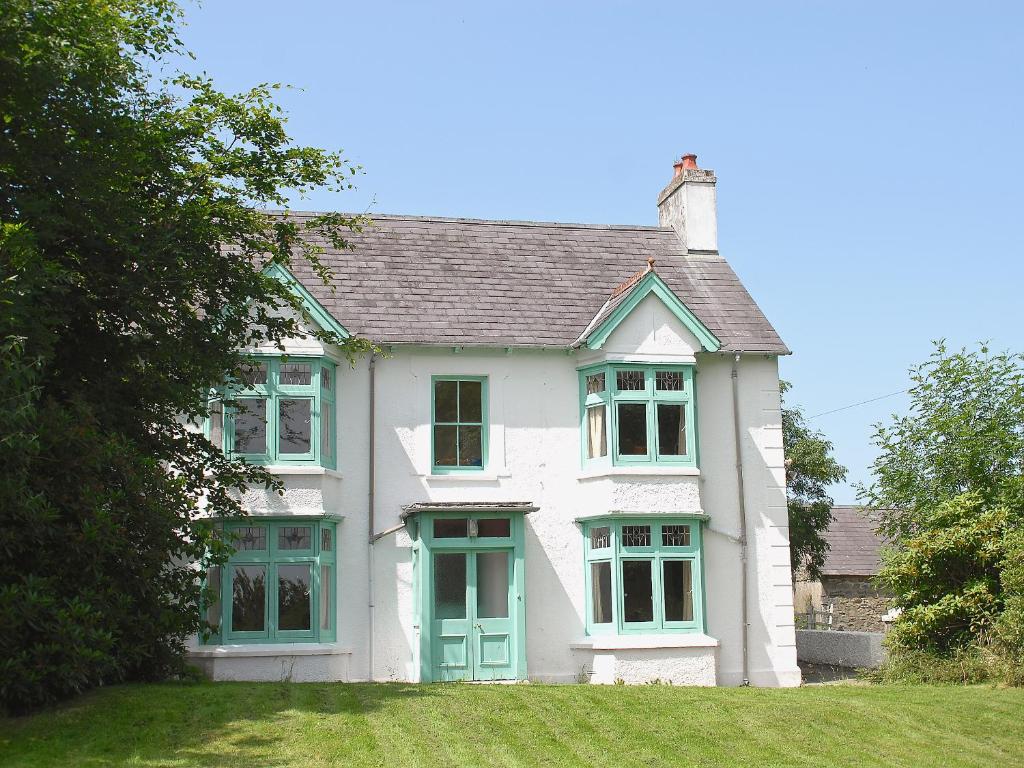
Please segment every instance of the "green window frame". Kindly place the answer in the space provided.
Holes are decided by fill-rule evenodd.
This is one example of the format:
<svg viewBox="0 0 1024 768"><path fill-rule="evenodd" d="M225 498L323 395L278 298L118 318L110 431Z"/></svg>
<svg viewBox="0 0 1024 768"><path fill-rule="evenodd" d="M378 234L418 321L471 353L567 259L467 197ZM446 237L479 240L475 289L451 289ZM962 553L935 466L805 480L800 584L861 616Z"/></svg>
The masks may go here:
<svg viewBox="0 0 1024 768"><path fill-rule="evenodd" d="M488 380L486 376L438 375L431 378L431 466L433 475L466 472L481 472L486 468L488 459L489 426L488 405Z"/></svg>
<svg viewBox="0 0 1024 768"><path fill-rule="evenodd" d="M696 422L695 366L682 364L646 364L608 363L579 369L581 436L581 459L584 467L650 465L684 467L698 467L699 457Z"/></svg>
<svg viewBox="0 0 1024 768"><path fill-rule="evenodd" d="M590 518L582 523L585 558L586 631L588 635L611 634L642 634L701 633L705 631L704 581L702 551L702 518L681 516L636 517Z"/></svg>
<svg viewBox="0 0 1024 768"><path fill-rule="evenodd" d="M323 357L252 356L250 365L243 371L243 381L229 391L216 393L206 428L206 436L225 452L254 464L273 465L317 465L332 469L337 467L337 366Z"/></svg>
<svg viewBox="0 0 1024 768"><path fill-rule="evenodd" d="M337 527L334 521L303 518L248 518L223 525L222 534L235 548L225 565L208 568L205 592L213 597L204 605L205 617L212 630L205 644L285 643L294 642L330 642L336 639L337 589Z"/></svg>

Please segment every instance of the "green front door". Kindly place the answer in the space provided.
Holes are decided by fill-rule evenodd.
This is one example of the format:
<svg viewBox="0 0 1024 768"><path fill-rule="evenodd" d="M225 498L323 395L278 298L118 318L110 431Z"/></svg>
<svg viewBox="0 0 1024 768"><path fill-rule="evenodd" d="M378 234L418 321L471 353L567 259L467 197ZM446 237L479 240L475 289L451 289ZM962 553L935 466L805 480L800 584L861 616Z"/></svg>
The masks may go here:
<svg viewBox="0 0 1024 768"><path fill-rule="evenodd" d="M421 512L415 528L418 538L414 568L417 598L415 602L420 638L420 681L491 680L513 680L526 678L524 563L524 522L523 515L454 510L435 513Z"/></svg>
<svg viewBox="0 0 1024 768"><path fill-rule="evenodd" d="M470 680L499 680L516 678L516 653L513 614L513 550L488 549L471 551L446 551L433 553L433 618L431 630L432 678L437 681Z"/></svg>

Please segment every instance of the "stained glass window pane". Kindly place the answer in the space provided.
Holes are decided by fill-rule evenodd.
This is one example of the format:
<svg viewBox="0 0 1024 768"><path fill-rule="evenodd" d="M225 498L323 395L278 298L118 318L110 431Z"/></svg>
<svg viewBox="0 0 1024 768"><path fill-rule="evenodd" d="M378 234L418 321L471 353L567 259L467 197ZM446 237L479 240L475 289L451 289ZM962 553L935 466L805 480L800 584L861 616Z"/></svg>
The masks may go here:
<svg viewBox="0 0 1024 768"><path fill-rule="evenodd" d="M243 365L241 371L241 378L242 382L246 387L250 388L267 383L267 375L268 367L266 362L250 362Z"/></svg>
<svg viewBox="0 0 1024 768"><path fill-rule="evenodd" d="M209 439L212 444L219 449L223 449L223 404L219 399L210 404L209 431Z"/></svg>
<svg viewBox="0 0 1024 768"><path fill-rule="evenodd" d="M206 620L213 632L219 631L221 618L221 570L219 566L212 566L207 570L206 583L208 592L212 594L206 608Z"/></svg>
<svg viewBox="0 0 1024 768"><path fill-rule="evenodd" d="M321 529L321 551L332 551L333 541L332 530L326 526Z"/></svg>
<svg viewBox="0 0 1024 768"><path fill-rule="evenodd" d="M644 371L640 370L625 370L616 372L617 389L620 391L639 391L645 389Z"/></svg>
<svg viewBox="0 0 1024 768"><path fill-rule="evenodd" d="M683 373L679 371L656 371L656 389L660 391L680 391L684 390L684 380Z"/></svg>
<svg viewBox="0 0 1024 768"><path fill-rule="evenodd" d="M266 550L266 528L259 526L236 528L233 533L235 537L234 546L237 551L261 551Z"/></svg>
<svg viewBox="0 0 1024 768"><path fill-rule="evenodd" d="M606 375L603 371L598 373L592 374L586 376L586 394L597 394L605 391L606 385Z"/></svg>
<svg viewBox="0 0 1024 768"><path fill-rule="evenodd" d="M266 596L266 567L262 565L237 565L233 567L232 588L232 618L231 627L232 631L261 631L265 630Z"/></svg>
<svg viewBox="0 0 1024 768"><path fill-rule="evenodd" d="M686 454L686 435L684 407L682 404L666 404L658 403L657 408L658 432L658 454L664 456L682 456Z"/></svg>
<svg viewBox="0 0 1024 768"><path fill-rule="evenodd" d="M478 520L478 537L485 538L508 538L511 534L511 521L507 518L486 518Z"/></svg>
<svg viewBox="0 0 1024 768"><path fill-rule="evenodd" d="M463 553L436 553L434 557L434 581L435 619L461 619L466 617L467 609L467 555Z"/></svg>
<svg viewBox="0 0 1024 768"><path fill-rule="evenodd" d="M671 525L662 525L662 542L663 546L690 546L690 525Z"/></svg>
<svg viewBox="0 0 1024 768"><path fill-rule="evenodd" d="M663 561L663 585L665 621L693 621L693 613L692 563L688 560L675 560L673 561Z"/></svg>
<svg viewBox="0 0 1024 768"><path fill-rule="evenodd" d="M328 366L322 365L320 370L321 380L321 386L323 390L330 391L332 390L332 371Z"/></svg>
<svg viewBox="0 0 1024 768"><path fill-rule="evenodd" d="M266 413L267 401L263 398L246 398L237 400L237 411L234 416L234 449L237 454L265 454L267 450L267 434Z"/></svg>
<svg viewBox="0 0 1024 768"><path fill-rule="evenodd" d="M482 419L482 381L460 381L459 386L459 423L479 423Z"/></svg>
<svg viewBox="0 0 1024 768"><path fill-rule="evenodd" d="M321 405L320 442L321 459L326 459L332 457L332 444L331 405L323 401Z"/></svg>
<svg viewBox="0 0 1024 768"><path fill-rule="evenodd" d="M302 386L311 384L312 380L312 365L309 363L281 363L279 369L279 383L283 385Z"/></svg>
<svg viewBox="0 0 1024 768"><path fill-rule="evenodd" d="M482 426L458 426L458 433L458 465L465 467L482 467Z"/></svg>
<svg viewBox="0 0 1024 768"><path fill-rule="evenodd" d="M278 628L282 630L311 630L311 566L307 563L302 564L277 565L278 581Z"/></svg>
<svg viewBox="0 0 1024 768"><path fill-rule="evenodd" d="M590 529L590 543L591 549L603 549L610 546L610 527L605 526L595 527Z"/></svg>
<svg viewBox="0 0 1024 768"><path fill-rule="evenodd" d="M618 421L618 442L619 454L625 456L644 456L648 455L647 432L647 405L642 403L621 403L617 405Z"/></svg>
<svg viewBox="0 0 1024 768"><path fill-rule="evenodd" d="M279 404L279 453L284 454L310 454L312 444L311 437L311 415L312 399L280 399Z"/></svg>
<svg viewBox="0 0 1024 768"><path fill-rule="evenodd" d="M330 565L321 565L321 572L320 597L320 628L323 630L329 630L331 625L331 612L330 608L331 604L331 597L333 590L332 573L332 569Z"/></svg>
<svg viewBox="0 0 1024 768"><path fill-rule="evenodd" d="M591 589L592 611L592 624L604 624L612 622L612 599L611 566L610 562L591 563Z"/></svg>
<svg viewBox="0 0 1024 768"><path fill-rule="evenodd" d="M652 582L652 562L648 560L626 560L622 562L623 594L623 607L624 613L623 620L628 623L651 622L654 616L653 607Z"/></svg>
<svg viewBox="0 0 1024 768"><path fill-rule="evenodd" d="M622 525L622 546L627 547L647 547L651 546L651 529L650 525Z"/></svg>
<svg viewBox="0 0 1024 768"><path fill-rule="evenodd" d="M606 407L604 404L587 408L587 458L594 458L602 457L607 455L607 432L605 424Z"/></svg>
<svg viewBox="0 0 1024 768"><path fill-rule="evenodd" d="M308 550L312 548L312 529L308 526L283 526L278 529L278 549L283 550Z"/></svg>
<svg viewBox="0 0 1024 768"><path fill-rule="evenodd" d="M454 423L458 421L458 381L435 381L435 390L434 417L436 423Z"/></svg>

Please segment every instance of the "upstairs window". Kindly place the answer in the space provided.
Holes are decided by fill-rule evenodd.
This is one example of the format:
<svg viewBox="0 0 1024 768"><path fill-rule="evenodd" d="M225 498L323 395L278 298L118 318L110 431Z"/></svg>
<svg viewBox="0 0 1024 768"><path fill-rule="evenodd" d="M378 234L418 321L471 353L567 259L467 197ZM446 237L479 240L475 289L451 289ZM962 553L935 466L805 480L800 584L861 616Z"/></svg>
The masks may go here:
<svg viewBox="0 0 1024 768"><path fill-rule="evenodd" d="M232 404L227 408L216 402L211 409L208 432L211 441L233 455L258 464L316 464L331 468L336 467L335 412L336 367L330 361L316 358L274 357L257 357L244 367L238 387L224 398Z"/></svg>
<svg viewBox="0 0 1024 768"><path fill-rule="evenodd" d="M439 474L463 471L481 471L486 464L487 444L487 377L434 376L432 382L432 471Z"/></svg>
<svg viewBox="0 0 1024 768"><path fill-rule="evenodd" d="M694 414L694 378L692 366L609 364L580 371L582 408L582 443L584 464L605 462L617 465L653 464L685 466L696 466L696 454Z"/></svg>

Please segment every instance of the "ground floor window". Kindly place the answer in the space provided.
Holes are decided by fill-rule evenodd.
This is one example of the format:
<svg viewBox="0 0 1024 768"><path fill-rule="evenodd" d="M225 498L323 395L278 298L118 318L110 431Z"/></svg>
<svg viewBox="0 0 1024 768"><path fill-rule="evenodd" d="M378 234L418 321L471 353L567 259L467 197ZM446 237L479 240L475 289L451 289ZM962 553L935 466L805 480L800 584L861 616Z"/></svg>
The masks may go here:
<svg viewBox="0 0 1024 768"><path fill-rule="evenodd" d="M671 632L704 632L701 522L698 518L672 517L637 518L632 516L589 519L583 523L586 556L587 628L589 633Z"/></svg>
<svg viewBox="0 0 1024 768"><path fill-rule="evenodd" d="M206 606L206 619L212 630L211 643L301 642L332 641L336 636L335 626L337 570L335 523L327 520L265 519L249 518L224 524L223 535L235 550L226 564L208 569L207 583L214 597Z"/></svg>

